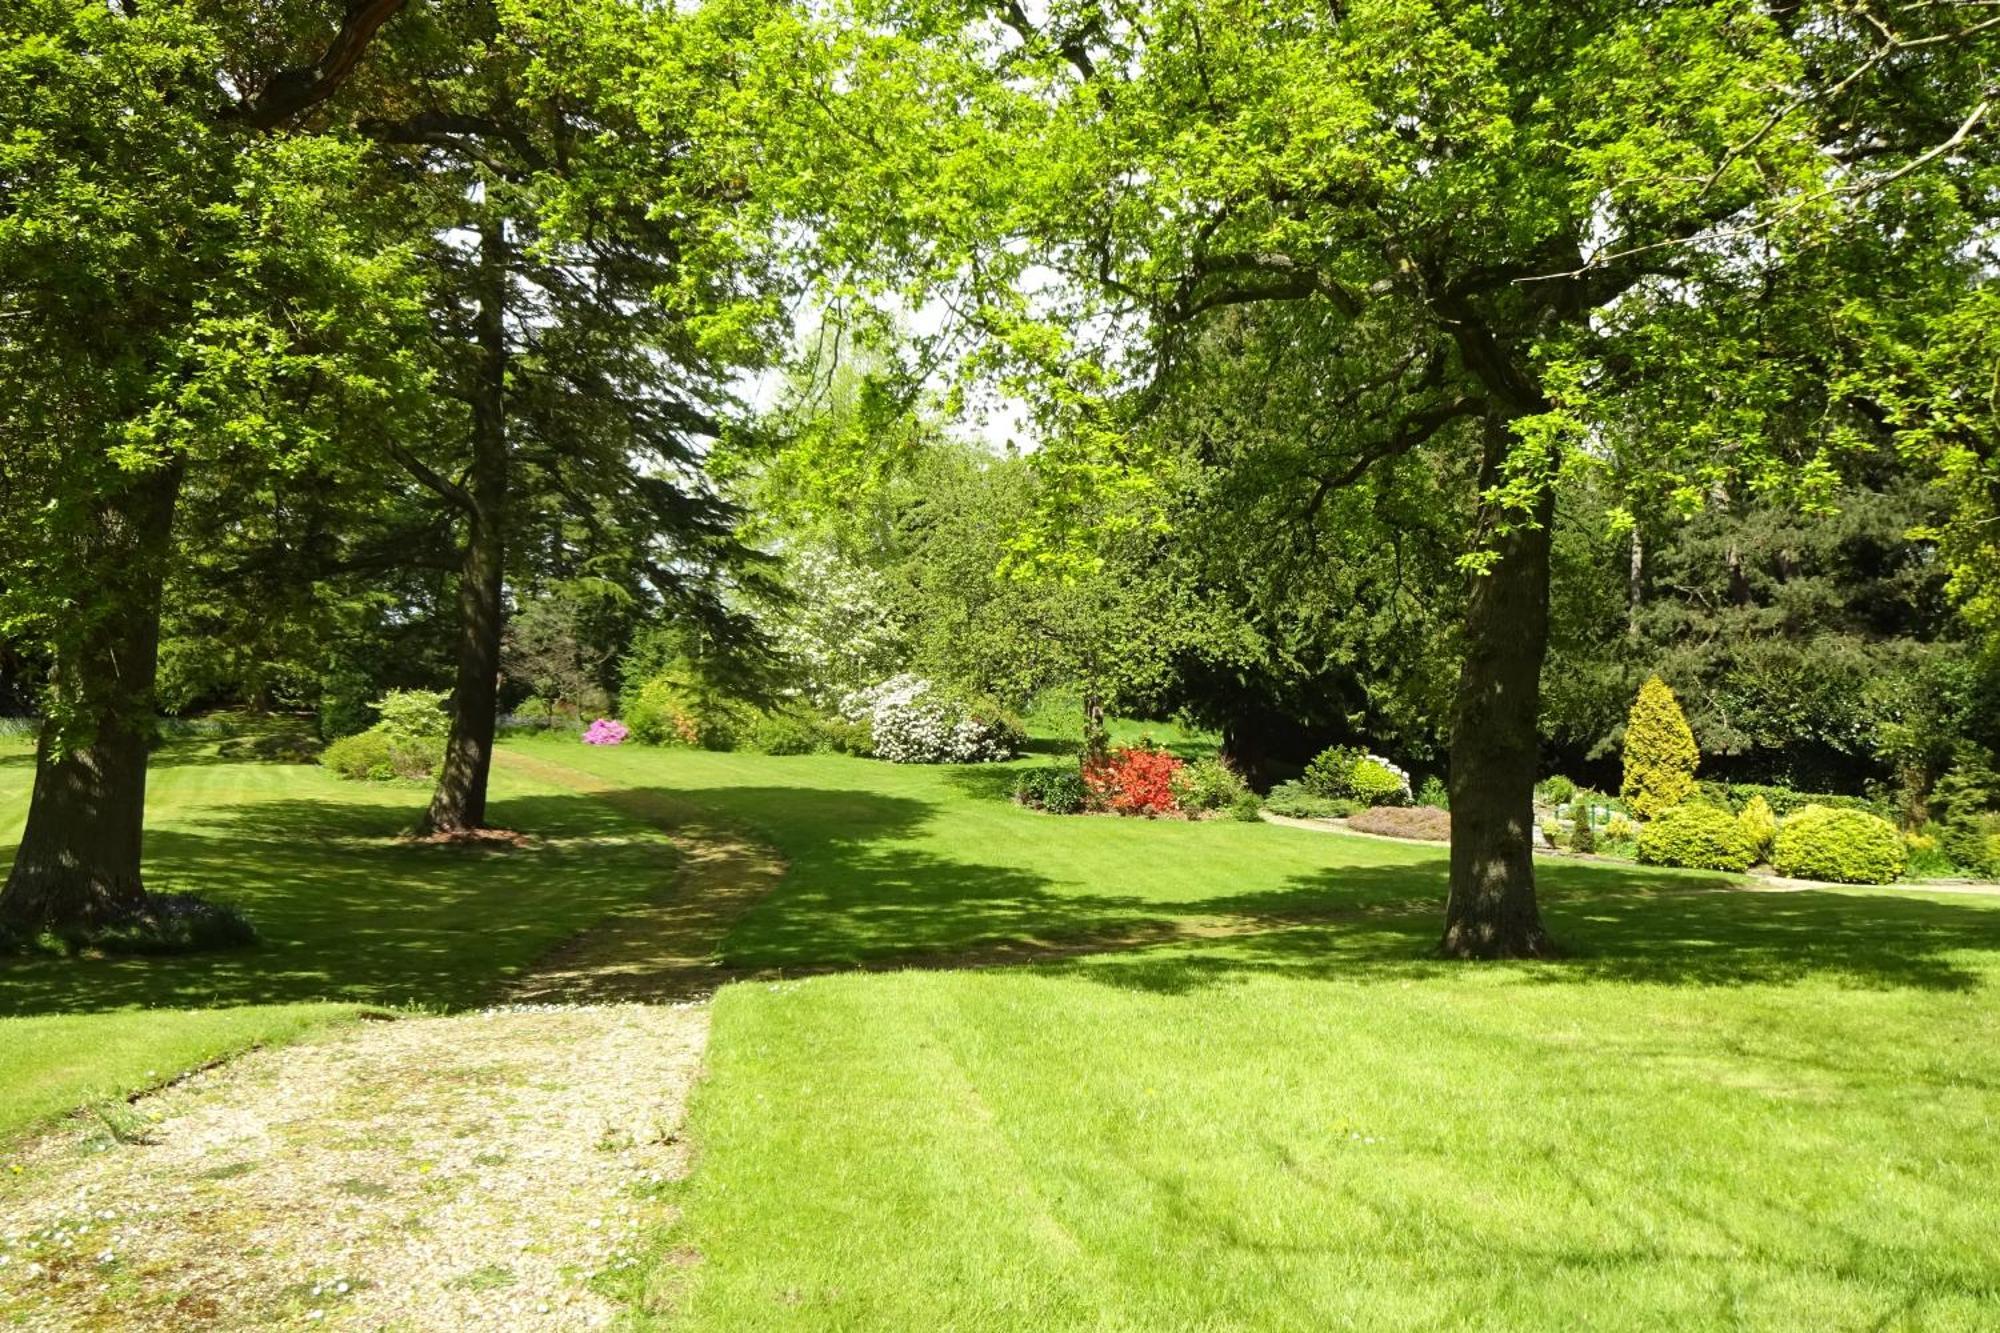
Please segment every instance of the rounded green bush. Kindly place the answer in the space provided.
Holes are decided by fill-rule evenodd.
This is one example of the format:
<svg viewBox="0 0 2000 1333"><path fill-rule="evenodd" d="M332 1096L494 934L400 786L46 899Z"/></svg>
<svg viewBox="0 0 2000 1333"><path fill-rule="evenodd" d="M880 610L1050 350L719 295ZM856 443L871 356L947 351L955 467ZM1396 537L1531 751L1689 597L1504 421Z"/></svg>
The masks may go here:
<svg viewBox="0 0 2000 1333"><path fill-rule="evenodd" d="M1882 884L1894 881L1904 870L1907 850L1900 834L1890 822L1865 811L1808 806L1786 819L1776 833L1772 857L1773 869L1789 877L1839 883Z"/></svg>
<svg viewBox="0 0 2000 1333"><path fill-rule="evenodd" d="M1753 863L1756 849L1733 814L1704 804L1686 804L1667 808L1641 827L1638 838L1638 860L1644 864L1727 871L1743 871Z"/></svg>
<svg viewBox="0 0 2000 1333"><path fill-rule="evenodd" d="M1080 771L1075 766L1055 766L1026 770L1017 780L1014 791L1015 800L1021 804L1053 814L1074 814L1082 812L1087 804L1088 792Z"/></svg>
<svg viewBox="0 0 2000 1333"><path fill-rule="evenodd" d="M1362 760L1362 752L1351 746L1332 746L1319 753L1307 766L1297 785L1314 796L1334 800L1354 799L1353 778L1357 764Z"/></svg>
<svg viewBox="0 0 2000 1333"><path fill-rule="evenodd" d="M1352 799L1366 806L1399 806L1409 803L1409 792L1401 776L1371 759L1363 757L1354 762L1349 784Z"/></svg>

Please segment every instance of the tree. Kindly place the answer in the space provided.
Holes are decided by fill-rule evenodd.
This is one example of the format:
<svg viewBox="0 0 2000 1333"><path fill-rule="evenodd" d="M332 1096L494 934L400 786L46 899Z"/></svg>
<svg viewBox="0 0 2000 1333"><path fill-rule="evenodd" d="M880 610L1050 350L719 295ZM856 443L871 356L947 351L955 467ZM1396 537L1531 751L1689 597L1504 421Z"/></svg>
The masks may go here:
<svg viewBox="0 0 2000 1333"><path fill-rule="evenodd" d="M1325 484L1335 488L1416 450L1452 451L1474 476L1479 509L1462 557L1467 580L1462 663L1451 720L1452 871L1441 951L1463 957L1539 956L1552 949L1536 905L1531 848L1538 689L1549 629L1550 534L1558 476L1604 463L1604 433L1643 403L1671 406L1690 427L1634 478L1630 504L1652 503L1723 474L1798 493L1806 504L1839 469L1843 421L1802 437L1766 428L1797 364L1764 359L1771 292L1846 221L1949 158L1948 107L1982 118L1976 52L1902 31L1889 51L1834 7L1802 6L1779 14L1707 4L1493 6L1449 0L1347 4L1158 0L1143 5L1054 5L1041 23L1016 4L922 10L936 26L900 33L895 94L953 108L946 129L928 135L892 110L842 120L870 126L852 167L888 197L900 175L926 180L926 217L960 224L924 251L923 266L971 289L957 302L1042 389L1057 443L1101 466L1133 466L1128 423L1144 415L1163 376L1202 373L1205 331L1231 309L1297 307L1298 354ZM1927 92L1916 117L1892 112L1896 89L1915 81ZM1904 23L1951 26L1959 19L1928 6Z"/></svg>
<svg viewBox="0 0 2000 1333"><path fill-rule="evenodd" d="M1640 818L1650 818L1686 800L1694 791L1699 755L1692 732L1672 690L1656 675L1642 685L1628 715L1623 747L1624 774L1620 793Z"/></svg>
<svg viewBox="0 0 2000 1333"><path fill-rule="evenodd" d="M741 162L713 149L704 129L719 119L757 7L672 10L618 3L519 5L460 0L428 12L424 29L373 73L375 112L358 126L384 146L395 192L426 233L432 356L443 391L432 432L394 447L400 461L459 527L453 726L425 827L447 833L482 827L495 728L510 566L537 559L545 576L603 576L606 561L718 635L741 637L750 631L721 595L732 580L755 577L753 554L734 538L735 512L704 479L704 451L738 413L730 381L758 365L774 338L774 276L753 232L740 229Z"/></svg>
<svg viewBox="0 0 2000 1333"><path fill-rule="evenodd" d="M398 417L421 379L396 341L414 313L401 252L384 237L384 218L358 192L360 146L338 136L291 131L341 87L401 0L351 0L328 34L328 6L304 3L214 13L190 5L106 6L27 0L0 18L0 116L10 128L0 226L0 433L7 441L0 538L9 577L0 594L0 635L34 648L51 663L33 795L22 841L0 901L0 917L29 930L83 931L146 912L140 857L163 582L177 506L191 475L230 458L275 466L343 447Z"/></svg>

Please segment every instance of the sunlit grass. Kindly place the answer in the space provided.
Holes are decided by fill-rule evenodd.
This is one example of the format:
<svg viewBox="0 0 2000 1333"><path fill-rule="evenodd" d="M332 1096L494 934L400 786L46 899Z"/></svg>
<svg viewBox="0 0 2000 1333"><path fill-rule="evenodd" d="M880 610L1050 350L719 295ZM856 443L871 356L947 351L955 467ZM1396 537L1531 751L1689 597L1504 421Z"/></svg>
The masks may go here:
<svg viewBox="0 0 2000 1333"><path fill-rule="evenodd" d="M0 958L0 1135L92 1097L130 1091L243 1046L290 1036L308 1019L337 1017L357 1002L449 1009L486 1002L554 944L626 904L660 892L671 880L674 853L665 836L595 800L495 775L493 818L534 833L537 845L517 851L418 845L396 840L421 814L429 792L421 785L344 783L313 765L219 762L208 745L188 743L157 754L149 787L148 876L152 888L195 892L240 906L263 937L254 949L178 957ZM32 758L16 744L0 753L0 866L7 864L24 818Z"/></svg>
<svg viewBox="0 0 2000 1333"><path fill-rule="evenodd" d="M1547 913L1567 962L1478 968L1433 960L1443 851L1267 826L1046 818L1004 802L1005 773L629 749L568 756L627 785L671 790L757 828L785 851L793 873L729 938L730 961L808 965L817 957L903 958L931 969L1001 940L1088 938L1151 923L1205 922L1249 933L1000 969L912 971L737 984L718 996L709 1065L690 1123L700 1165L681 1193L685 1216L629 1291L644 1324L722 1330L747 1328L1266 1329L1453 1327L1988 1327L1999 1289L2000 1054L1993 986L2000 973L2000 899L1890 891L1740 892L1726 878L1578 864L1541 866Z"/></svg>

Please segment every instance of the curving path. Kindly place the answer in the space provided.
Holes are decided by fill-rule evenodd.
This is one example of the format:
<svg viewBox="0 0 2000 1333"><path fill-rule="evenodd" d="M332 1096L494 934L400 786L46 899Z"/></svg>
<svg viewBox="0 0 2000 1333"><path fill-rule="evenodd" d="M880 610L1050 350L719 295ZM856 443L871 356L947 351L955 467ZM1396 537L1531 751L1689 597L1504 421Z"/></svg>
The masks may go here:
<svg viewBox="0 0 2000 1333"><path fill-rule="evenodd" d="M725 979L717 948L732 922L784 873L776 854L669 797L622 790L561 764L502 751L499 763L526 776L596 797L669 833L678 853L670 886L654 901L609 918L562 944L512 989L509 1003L479 1013L360 1022L285 1048L255 1051L134 1102L76 1118L27 1147L0 1177L0 1326L51 1329L565 1330L604 1327L619 1309L605 1290L669 1213L660 1186L686 1170L679 1130L708 1035L707 996Z"/></svg>

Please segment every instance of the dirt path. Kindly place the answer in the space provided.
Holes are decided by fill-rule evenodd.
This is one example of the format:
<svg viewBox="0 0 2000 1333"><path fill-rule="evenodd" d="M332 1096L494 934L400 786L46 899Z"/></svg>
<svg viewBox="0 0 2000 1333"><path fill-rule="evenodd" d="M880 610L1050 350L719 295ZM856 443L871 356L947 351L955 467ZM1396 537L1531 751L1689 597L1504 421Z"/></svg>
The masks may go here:
<svg viewBox="0 0 2000 1333"><path fill-rule="evenodd" d="M732 976L719 965L718 950L731 925L746 909L774 888L786 869L776 853L695 807L664 794L621 788L593 774L552 761L501 749L495 759L506 770L595 798L667 833L681 855L677 875L658 899L626 910L588 928L545 957L514 992L523 1001L608 1002L673 1002L705 998Z"/></svg>
<svg viewBox="0 0 2000 1333"><path fill-rule="evenodd" d="M130 1104L76 1118L20 1153L0 1181L0 1325L41 1329L174 1329L561 1330L603 1327L618 1309L600 1287L631 1259L630 1245L667 1219L660 1186L686 1169L678 1132L708 1034L706 998L727 976L716 960L727 927L784 873L775 853L665 797L622 790L563 764L502 752L504 767L606 801L670 834L677 851L673 875L657 899L610 918L564 943L513 989L510 1003L476 1014L363 1022L290 1047L254 1052Z"/></svg>

